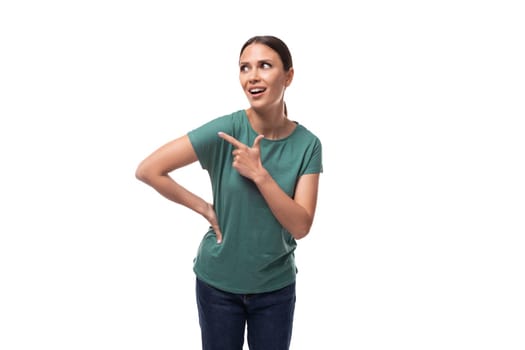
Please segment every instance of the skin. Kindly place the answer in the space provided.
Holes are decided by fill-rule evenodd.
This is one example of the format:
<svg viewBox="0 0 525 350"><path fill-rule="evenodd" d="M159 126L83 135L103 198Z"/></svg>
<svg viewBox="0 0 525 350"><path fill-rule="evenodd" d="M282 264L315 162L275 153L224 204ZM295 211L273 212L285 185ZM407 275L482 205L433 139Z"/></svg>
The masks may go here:
<svg viewBox="0 0 525 350"><path fill-rule="evenodd" d="M312 225L316 208L319 179L319 174L309 174L301 176L297 184L294 198L289 197L279 186L264 167L261 161L260 143L263 138L272 139L284 138L294 131L296 124L289 120L284 113L284 92L292 81L294 72L292 67L288 72L284 70L281 60L277 53L265 45L254 43L245 48L239 60L240 71L239 76L240 82L250 104L246 112L253 129L259 134L252 145L245 145L226 133L219 132L218 136L234 146L232 166L242 175L254 182L276 218L287 231L296 239L301 239L308 234ZM186 134L160 147L142 161L137 168L136 177L153 188L167 199L184 206L203 216L213 228L216 233L218 243L222 242L222 234L218 220L212 204L191 192L174 180L169 173L199 160ZM253 94L252 88L265 89L262 93Z"/></svg>

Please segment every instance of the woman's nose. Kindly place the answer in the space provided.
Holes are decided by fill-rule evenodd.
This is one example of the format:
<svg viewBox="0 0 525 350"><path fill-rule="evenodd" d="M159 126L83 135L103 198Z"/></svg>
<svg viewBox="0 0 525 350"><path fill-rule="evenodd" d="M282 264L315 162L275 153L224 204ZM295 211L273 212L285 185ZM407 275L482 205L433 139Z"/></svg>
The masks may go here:
<svg viewBox="0 0 525 350"><path fill-rule="evenodd" d="M249 78L248 76L250 82L254 82L259 81L258 69L252 69L249 74Z"/></svg>

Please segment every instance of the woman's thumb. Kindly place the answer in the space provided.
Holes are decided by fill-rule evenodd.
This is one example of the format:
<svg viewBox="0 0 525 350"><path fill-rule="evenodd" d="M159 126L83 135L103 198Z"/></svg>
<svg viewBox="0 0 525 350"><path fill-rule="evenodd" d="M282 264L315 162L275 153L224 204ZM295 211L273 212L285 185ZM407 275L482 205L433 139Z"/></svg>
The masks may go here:
<svg viewBox="0 0 525 350"><path fill-rule="evenodd" d="M217 228L214 230L216 234L217 242L219 245L222 241L222 234L220 230L220 229Z"/></svg>

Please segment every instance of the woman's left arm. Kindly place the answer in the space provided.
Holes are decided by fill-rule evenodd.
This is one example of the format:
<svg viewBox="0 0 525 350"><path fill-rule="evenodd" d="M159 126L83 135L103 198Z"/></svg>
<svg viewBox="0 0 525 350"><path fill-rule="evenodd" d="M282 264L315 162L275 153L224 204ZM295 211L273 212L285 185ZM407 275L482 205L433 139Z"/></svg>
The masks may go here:
<svg viewBox="0 0 525 350"><path fill-rule="evenodd" d="M319 174L306 174L301 176L298 180L295 190L294 199L284 192L270 174L263 166L260 157L260 142L264 137L261 135L257 136L252 146L250 147L242 143L233 137L221 132L219 136L234 146L234 151L232 152L234 159L232 166L242 175L252 180L258 188L273 214L285 229L296 239L300 239L304 237L308 234L313 223L317 202L319 179Z"/></svg>
<svg viewBox="0 0 525 350"><path fill-rule="evenodd" d="M266 173L254 179L254 181L267 203L275 217L288 232L296 239L300 239L306 236L309 232L314 219L317 201L319 178L319 174L310 174L302 175L299 179L296 186L294 198L289 197L280 187L267 171Z"/></svg>

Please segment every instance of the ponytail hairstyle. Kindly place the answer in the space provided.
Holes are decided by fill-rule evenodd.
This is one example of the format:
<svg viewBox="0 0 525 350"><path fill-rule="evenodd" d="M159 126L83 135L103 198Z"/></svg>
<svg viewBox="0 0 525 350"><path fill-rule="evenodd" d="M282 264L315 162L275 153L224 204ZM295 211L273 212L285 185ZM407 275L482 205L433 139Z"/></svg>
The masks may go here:
<svg viewBox="0 0 525 350"><path fill-rule="evenodd" d="M246 47L250 45L255 43L259 43L267 46L276 52L279 56L283 64L284 69L287 73L293 67L293 63L290 51L286 44L280 39L274 36L268 35L262 36L255 36L247 40L242 47L240 52L240 56L241 56ZM284 112L286 116L288 115L287 111L286 102L284 102Z"/></svg>

